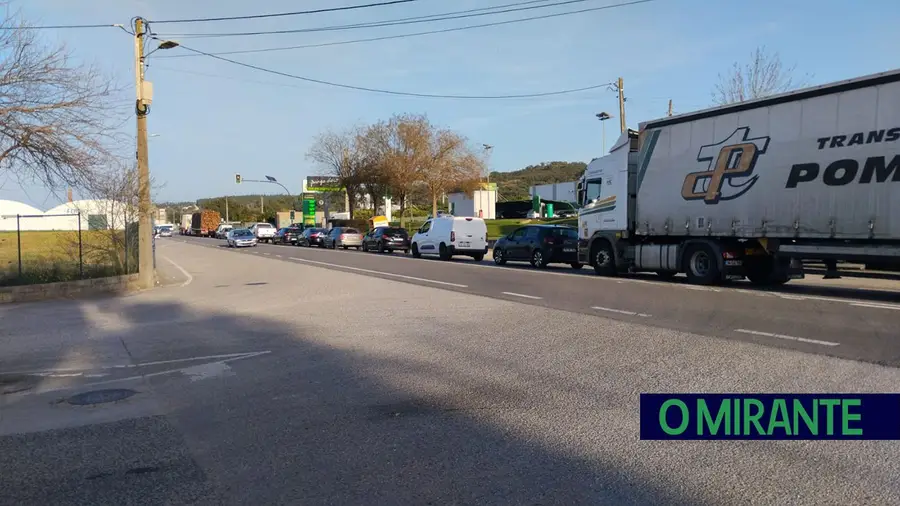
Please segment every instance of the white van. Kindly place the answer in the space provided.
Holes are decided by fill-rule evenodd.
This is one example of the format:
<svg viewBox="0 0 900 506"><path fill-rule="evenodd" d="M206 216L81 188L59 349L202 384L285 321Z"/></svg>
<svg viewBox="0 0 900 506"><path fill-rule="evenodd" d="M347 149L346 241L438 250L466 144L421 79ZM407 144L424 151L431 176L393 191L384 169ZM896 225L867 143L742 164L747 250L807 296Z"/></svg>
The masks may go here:
<svg viewBox="0 0 900 506"><path fill-rule="evenodd" d="M486 224L482 218L466 217L440 216L426 221L412 237L410 246L412 255L417 258L423 255L437 255L443 260L448 260L455 255L471 256L477 261L482 261L488 250Z"/></svg>

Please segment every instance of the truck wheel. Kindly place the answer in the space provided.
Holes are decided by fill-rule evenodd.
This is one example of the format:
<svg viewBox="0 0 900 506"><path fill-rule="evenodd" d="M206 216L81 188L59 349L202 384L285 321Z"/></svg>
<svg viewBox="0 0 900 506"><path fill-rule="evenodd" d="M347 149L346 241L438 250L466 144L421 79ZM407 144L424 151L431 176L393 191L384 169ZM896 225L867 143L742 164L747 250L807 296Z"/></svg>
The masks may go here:
<svg viewBox="0 0 900 506"><path fill-rule="evenodd" d="M582 269L583 265L581 263L577 262L574 262L570 264L570 265L572 269L578 270Z"/></svg>
<svg viewBox="0 0 900 506"><path fill-rule="evenodd" d="M416 243L413 243L411 247L411 252L413 257L416 258L420 258L421 256Z"/></svg>
<svg viewBox="0 0 900 506"><path fill-rule="evenodd" d="M706 244L696 244L688 248L684 256L684 269L689 283L699 285L711 285L715 284L721 280L721 274L713 248Z"/></svg>
<svg viewBox="0 0 900 506"><path fill-rule="evenodd" d="M777 269L776 260L771 257L764 257L762 258L756 258L745 263L745 275L752 284L758 286L779 286L787 283L790 279L786 273Z"/></svg>
<svg viewBox="0 0 900 506"><path fill-rule="evenodd" d="M591 249L590 261L597 275L605 276L616 276L615 258L612 246L607 240L597 240Z"/></svg>
<svg viewBox="0 0 900 506"><path fill-rule="evenodd" d="M444 261L446 261L450 260L452 255L450 253L447 247L444 243L441 243L439 247L439 258Z"/></svg>
<svg viewBox="0 0 900 506"><path fill-rule="evenodd" d="M676 276L678 272L672 271L657 271L656 273L659 278L665 281L669 281L673 280Z"/></svg>
<svg viewBox="0 0 900 506"><path fill-rule="evenodd" d="M547 266L547 262L544 256L542 251L540 249L536 249L532 254L531 259L531 265L537 268L543 268Z"/></svg>

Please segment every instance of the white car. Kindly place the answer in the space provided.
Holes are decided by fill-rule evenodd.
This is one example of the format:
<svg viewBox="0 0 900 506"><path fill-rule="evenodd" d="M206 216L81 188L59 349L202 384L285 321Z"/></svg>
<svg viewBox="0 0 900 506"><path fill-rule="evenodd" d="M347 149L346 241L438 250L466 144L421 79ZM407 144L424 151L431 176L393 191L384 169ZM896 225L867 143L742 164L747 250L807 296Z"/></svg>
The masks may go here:
<svg viewBox="0 0 900 506"><path fill-rule="evenodd" d="M423 255L437 255L443 260L448 260L455 255L471 256L477 261L482 261L488 250L486 225L483 219L472 217L439 216L425 222L412 237L410 248L412 255L417 258Z"/></svg>
<svg viewBox="0 0 900 506"><path fill-rule="evenodd" d="M252 247L257 246L258 241L255 235L248 229L234 229L227 232L226 236L226 240L229 247Z"/></svg>
<svg viewBox="0 0 900 506"><path fill-rule="evenodd" d="M215 237L221 239L227 238L227 233L234 229L233 225L227 224L220 224L215 233Z"/></svg>
<svg viewBox="0 0 900 506"><path fill-rule="evenodd" d="M277 230L271 223L257 223L250 227L250 230L259 242L272 242L275 236Z"/></svg>

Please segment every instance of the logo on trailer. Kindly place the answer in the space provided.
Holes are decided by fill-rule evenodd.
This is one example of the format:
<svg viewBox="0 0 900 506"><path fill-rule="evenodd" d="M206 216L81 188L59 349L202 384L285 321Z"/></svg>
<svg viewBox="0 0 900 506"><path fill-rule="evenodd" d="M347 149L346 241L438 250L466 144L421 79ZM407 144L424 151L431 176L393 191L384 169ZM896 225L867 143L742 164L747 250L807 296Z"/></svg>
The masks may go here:
<svg viewBox="0 0 900 506"><path fill-rule="evenodd" d="M723 201L736 199L751 189L760 175L752 174L759 156L766 153L770 139L769 136L750 138L750 127L739 127L729 137L719 143L702 146L699 151L697 161L706 166L706 170L688 174L683 182L682 196L686 201L701 200L710 205Z"/></svg>

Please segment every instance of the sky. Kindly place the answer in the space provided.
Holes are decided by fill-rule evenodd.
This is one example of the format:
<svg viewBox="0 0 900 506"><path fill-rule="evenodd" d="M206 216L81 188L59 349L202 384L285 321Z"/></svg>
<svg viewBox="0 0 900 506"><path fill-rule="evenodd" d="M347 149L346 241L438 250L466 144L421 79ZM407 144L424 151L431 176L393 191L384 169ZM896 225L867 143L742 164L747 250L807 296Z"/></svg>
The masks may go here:
<svg viewBox="0 0 900 506"><path fill-rule="evenodd" d="M624 79L627 125L636 129L639 123L665 116L670 98L676 114L709 107L716 78L735 62L746 62L756 47L764 45L815 85L898 68L894 33L900 18L900 2L889 0L844 1L832 0L658 0L647 3L514 24L374 42L225 56L235 60L281 72L350 85L427 94L480 95L529 94L584 87ZM178 48L151 54L145 77L154 85L153 106L148 117L150 162L155 202L184 201L223 195L282 192L273 185L234 182L235 172L247 179L277 178L293 193L300 193L303 178L321 171L305 156L318 133L381 121L397 113L425 113L434 124L460 132L475 146L491 144L490 170L508 171L547 161L588 161L603 154L603 130L607 149L619 135L617 94L605 88L559 96L524 99L465 100L406 97L342 89L269 74L200 56ZM182 24L152 23L152 31L197 50L215 52L313 44L441 29L616 4L624 0L595 0L528 11L419 24L338 31L235 37L193 38L182 34L284 30L395 19L515 3L523 0L422 0L391 6L281 18ZM370 3L374 0L271 0L252 2L232 0L20 0L12 2L29 22L36 25L120 23L128 27L133 16L157 20L261 14ZM122 87L122 114L130 114L134 92L133 39L117 27L75 30L41 30L45 42L66 44L81 61L96 64ZM41 186L0 178L0 199L18 200L45 210L59 203L60 196ZM594 115L603 110L615 116L603 127ZM133 134L134 122L125 122L123 132Z"/></svg>

